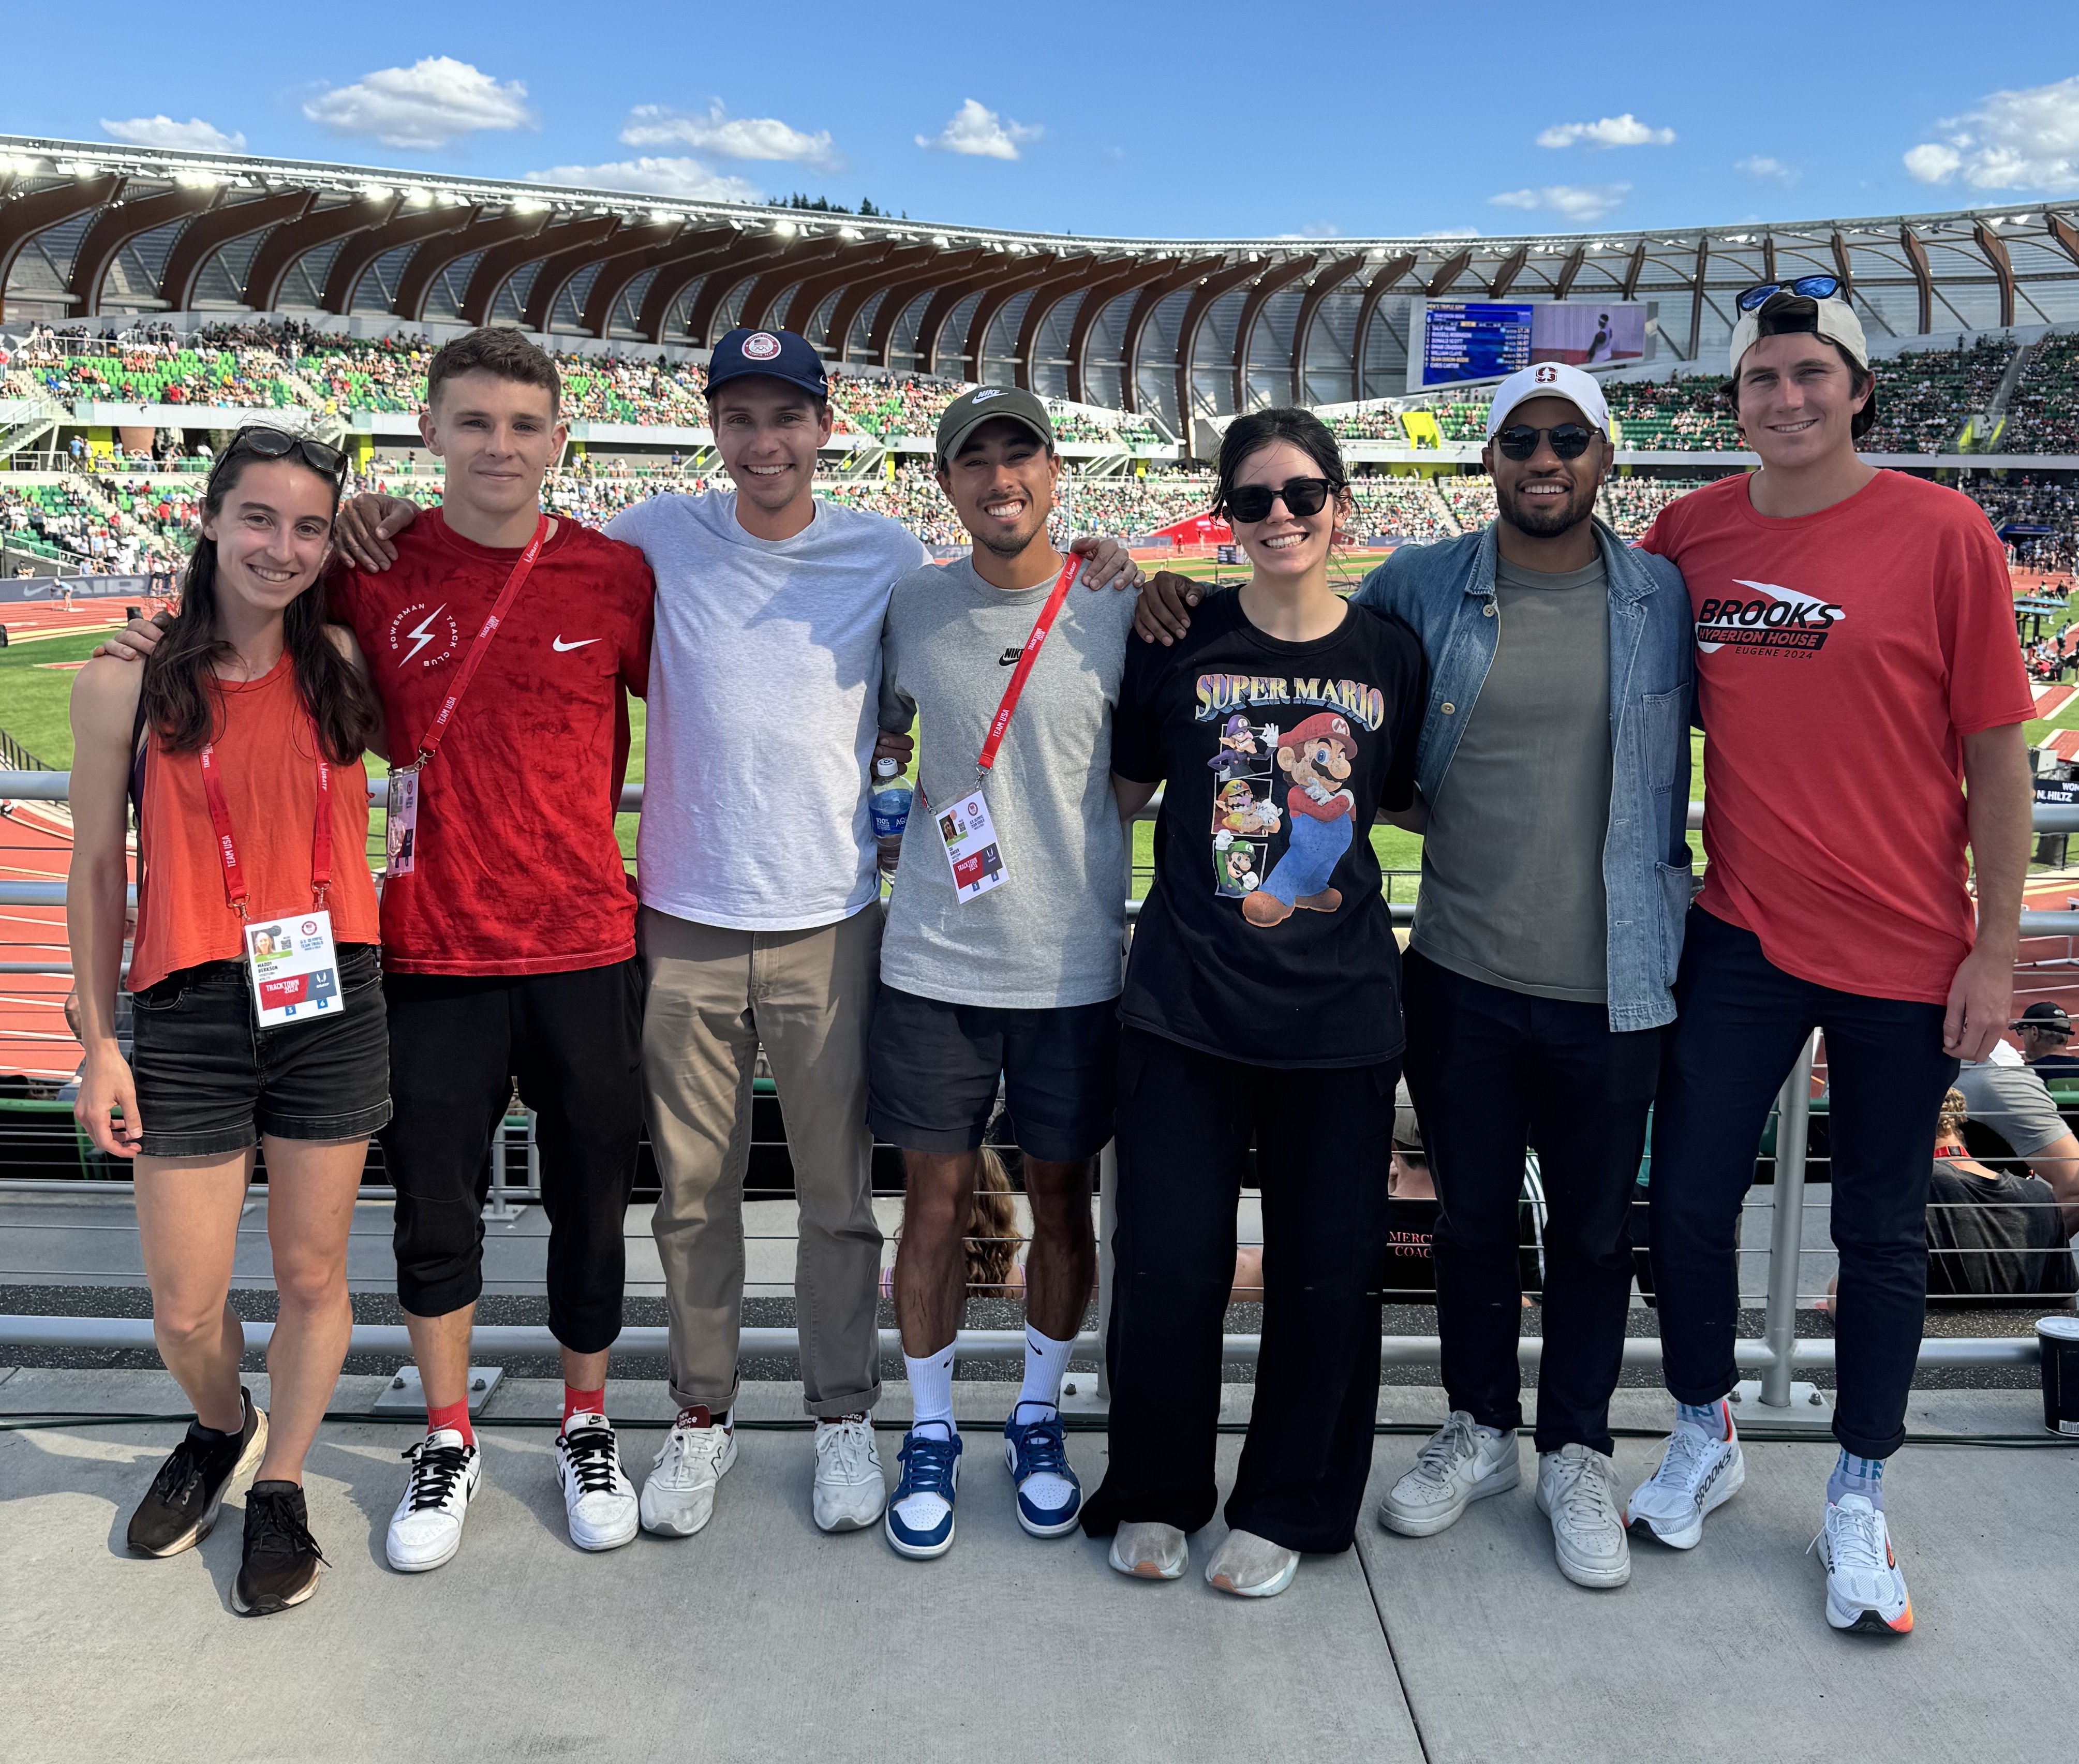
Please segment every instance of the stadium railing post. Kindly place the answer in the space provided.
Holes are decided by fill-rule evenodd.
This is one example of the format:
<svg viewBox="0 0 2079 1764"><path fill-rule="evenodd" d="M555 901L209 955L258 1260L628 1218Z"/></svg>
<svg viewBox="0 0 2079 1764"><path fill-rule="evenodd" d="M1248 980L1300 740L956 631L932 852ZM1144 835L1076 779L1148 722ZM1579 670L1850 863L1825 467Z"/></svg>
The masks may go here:
<svg viewBox="0 0 2079 1764"><path fill-rule="evenodd" d="M1746 1406L1743 1421L1760 1419L1776 1425L1830 1426L1832 1411L1814 1386L1793 1382L1796 1322L1810 1116L1810 1085L1815 1063L1816 1032L1806 1039L1779 1096L1769 1261L1763 1336L1771 1356L1758 1382L1742 1382L1735 1399Z"/></svg>

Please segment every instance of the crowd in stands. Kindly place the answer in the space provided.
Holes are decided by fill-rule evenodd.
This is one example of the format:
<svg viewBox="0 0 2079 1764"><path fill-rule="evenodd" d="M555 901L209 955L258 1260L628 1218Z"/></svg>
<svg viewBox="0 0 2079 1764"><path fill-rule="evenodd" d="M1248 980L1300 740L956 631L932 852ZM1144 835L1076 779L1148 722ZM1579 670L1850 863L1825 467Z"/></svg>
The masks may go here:
<svg viewBox="0 0 2079 1764"><path fill-rule="evenodd" d="M1490 524L1496 516L1496 502L1491 479L1484 474L1439 475L1434 483L1462 530L1470 530Z"/></svg>
<svg viewBox="0 0 2079 1764"><path fill-rule="evenodd" d="M2079 565L2079 483L2010 474L2003 479L1976 479L1968 487L1970 494L1985 507L1996 529L2012 524L2050 528L2048 534L2007 534L2006 541L2013 562L2021 567L2048 571L2069 571Z"/></svg>
<svg viewBox="0 0 2079 1764"><path fill-rule="evenodd" d="M2079 334L2048 336L2034 350L2009 403L2006 424L1998 437L1998 451L2079 454Z"/></svg>
<svg viewBox="0 0 2079 1764"><path fill-rule="evenodd" d="M1867 451L1937 454L1951 451L1967 419L1988 408L2013 358L2017 345L2008 341L1989 341L1965 346L1960 337L1958 348L1947 350L1914 350L1874 364L1878 390L1878 420L1861 444Z"/></svg>
<svg viewBox="0 0 2079 1764"><path fill-rule="evenodd" d="M1617 428L1618 445L1626 449L1684 451L1734 450L1741 446L1737 428L1720 401L1721 378L1714 375L1688 375L1662 382L1605 380L1603 389Z"/></svg>
<svg viewBox="0 0 2079 1764"><path fill-rule="evenodd" d="M1413 542L1449 537L1453 530L1443 505L1432 486L1421 478L1384 474L1360 474L1352 481L1352 491L1356 516L1351 525L1357 536L1364 539L1385 534Z"/></svg>
<svg viewBox="0 0 2079 1764"><path fill-rule="evenodd" d="M1380 405L1359 410L1336 413L1324 419L1332 433L1342 440L1371 440L1405 444L1408 438L1402 424L1398 409L1390 405Z"/></svg>
<svg viewBox="0 0 2079 1764"><path fill-rule="evenodd" d="M299 403L294 388L281 376L279 362L249 334L259 328L207 327L182 337L164 324L94 336L84 327L59 330L40 325L31 328L15 366L42 392L67 403L94 402L250 408L282 408Z"/></svg>
<svg viewBox="0 0 2079 1764"><path fill-rule="evenodd" d="M1613 474L1606 479L1599 502L1599 513L1622 538L1633 539L1642 536L1662 508L1680 496L1700 487L1709 480L1692 479L1659 479L1632 474Z"/></svg>

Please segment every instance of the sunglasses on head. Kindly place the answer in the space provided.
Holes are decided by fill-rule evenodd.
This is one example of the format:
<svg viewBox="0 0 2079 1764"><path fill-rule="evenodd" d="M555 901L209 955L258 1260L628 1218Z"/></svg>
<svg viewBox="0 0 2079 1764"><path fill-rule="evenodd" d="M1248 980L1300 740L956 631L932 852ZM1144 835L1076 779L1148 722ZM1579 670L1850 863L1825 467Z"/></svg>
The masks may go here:
<svg viewBox="0 0 2079 1764"><path fill-rule="evenodd" d="M1252 525L1268 518L1274 502L1282 500L1288 512L1295 516L1308 516L1320 512L1336 487L1324 477L1299 477L1289 479L1281 487L1248 484L1231 490L1224 500L1226 510L1232 518Z"/></svg>
<svg viewBox="0 0 2079 1764"><path fill-rule="evenodd" d="M272 427L257 425L238 430L224 451L220 463L241 454L266 460L283 459L293 452L299 454L305 463L321 474L335 479L343 477L346 457L343 450L318 441Z"/></svg>
<svg viewBox="0 0 2079 1764"><path fill-rule="evenodd" d="M1738 309L1745 314L1757 311L1767 300L1780 292L1815 300L1837 297L1840 294L1842 284L1838 278L1823 274L1799 278L1788 283L1772 282L1755 285L1742 291L1737 297Z"/></svg>
<svg viewBox="0 0 2079 1764"><path fill-rule="evenodd" d="M1541 441L1549 437L1554 454L1562 460L1574 460L1584 454L1595 437L1596 431L1579 423L1569 421L1549 428L1541 428L1519 424L1502 428L1494 437L1495 444L1504 456L1515 462L1527 461L1535 454Z"/></svg>

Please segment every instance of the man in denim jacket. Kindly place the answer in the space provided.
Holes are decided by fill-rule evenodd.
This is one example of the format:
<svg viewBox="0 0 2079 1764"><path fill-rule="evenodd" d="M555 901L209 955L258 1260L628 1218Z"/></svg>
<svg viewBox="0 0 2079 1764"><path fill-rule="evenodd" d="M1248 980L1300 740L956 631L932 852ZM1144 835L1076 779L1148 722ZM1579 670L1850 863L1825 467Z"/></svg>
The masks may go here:
<svg viewBox="0 0 2079 1764"><path fill-rule="evenodd" d="M1632 1274L1629 1218L1691 891L1686 830L1692 661L1689 604L1680 574L1664 560L1630 549L1593 517L1596 491L1613 460L1606 405L1595 378L1572 366L1541 362L1501 382L1491 403L1483 462L1494 479L1500 518L1483 531L1397 552L1367 579L1355 601L1406 619L1422 637L1432 684L1418 759L1419 799L1403 823L1425 834L1420 892L1405 961L1406 1068L1442 1206L1434 1247L1444 1382L1453 1413L1381 1507L1387 1528L1417 1537L1443 1531L1475 1499L1518 1483L1519 1203L1527 1147L1536 1147L1545 1194L1543 1348L1537 1407L1537 1506L1550 1515L1561 1571L1581 1586L1615 1587L1630 1573L1607 1411L1618 1377Z"/></svg>

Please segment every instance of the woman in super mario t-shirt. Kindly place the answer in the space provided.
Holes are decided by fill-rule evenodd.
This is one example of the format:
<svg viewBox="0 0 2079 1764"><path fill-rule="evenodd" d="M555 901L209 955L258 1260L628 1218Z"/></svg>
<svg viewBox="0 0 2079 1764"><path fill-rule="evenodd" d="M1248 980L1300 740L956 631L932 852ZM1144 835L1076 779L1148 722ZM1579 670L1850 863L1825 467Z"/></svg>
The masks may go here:
<svg viewBox="0 0 2079 1764"><path fill-rule="evenodd" d="M1175 646L1131 649L1115 726L1114 785L1128 812L1165 786L1153 886L1143 907L1123 993L1109 1473L1084 1513L1091 1535L1115 1535L1110 1561L1120 1572L1165 1579L1183 1573L1186 1535L1212 1516L1221 1326L1234 1264L1236 1208L1253 1139L1264 1198L1266 1320L1253 1420L1209 1582L1244 1597L1282 1591L1303 1551L1339 1551L1351 1544L1369 1465L1378 1377L1378 1269L1401 1039L1398 953L1368 832L1378 809L1409 804L1425 685L1419 642L1399 621L1346 606L1328 586L1331 544L1349 504L1343 464L1329 431L1308 412L1274 409L1238 420L1223 444L1217 500L1254 567L1240 591L1210 599Z"/></svg>

